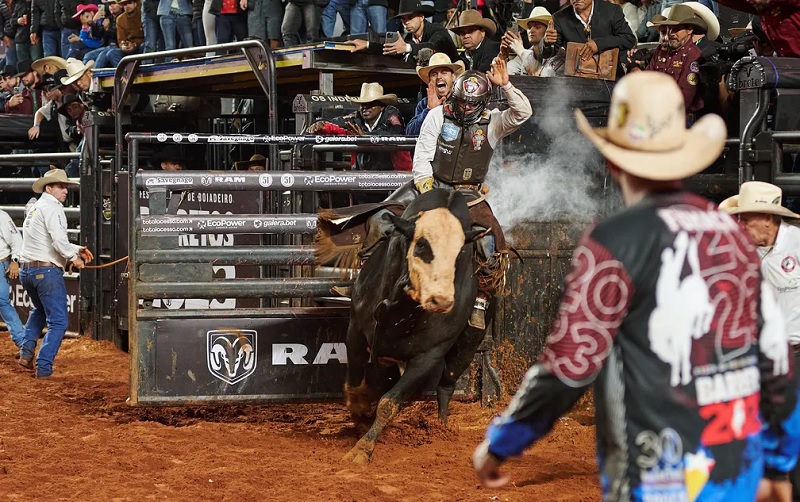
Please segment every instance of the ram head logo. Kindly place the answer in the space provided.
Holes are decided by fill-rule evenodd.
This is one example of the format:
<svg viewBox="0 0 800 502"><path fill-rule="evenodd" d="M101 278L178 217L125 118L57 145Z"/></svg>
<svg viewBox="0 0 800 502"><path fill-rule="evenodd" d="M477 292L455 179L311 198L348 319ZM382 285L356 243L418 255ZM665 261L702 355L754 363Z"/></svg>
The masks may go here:
<svg viewBox="0 0 800 502"><path fill-rule="evenodd" d="M207 332L207 355L208 369L213 376L231 385L236 384L254 373L257 364L257 358L256 331L248 330L228 329L230 330L213 330Z"/></svg>

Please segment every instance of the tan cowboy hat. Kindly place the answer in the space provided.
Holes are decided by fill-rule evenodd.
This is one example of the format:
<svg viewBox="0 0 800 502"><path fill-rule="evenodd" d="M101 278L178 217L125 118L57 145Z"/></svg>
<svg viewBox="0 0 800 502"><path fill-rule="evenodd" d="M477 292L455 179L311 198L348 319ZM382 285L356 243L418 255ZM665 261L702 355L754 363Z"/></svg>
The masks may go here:
<svg viewBox="0 0 800 502"><path fill-rule="evenodd" d="M429 74L433 69L440 68L449 68L457 76L461 74L465 69L464 63L460 60L455 63L452 63L448 55L444 53L435 53L430 59L427 66L417 68L417 73L423 82L427 84L429 83Z"/></svg>
<svg viewBox="0 0 800 502"><path fill-rule="evenodd" d="M51 65L59 69L66 70L67 61L60 57L56 56L49 56L37 60L32 63L32 67L35 71L41 75L44 75L44 66L47 64Z"/></svg>
<svg viewBox="0 0 800 502"><path fill-rule="evenodd" d="M728 198L719 205L719 209L732 215L744 213L760 213L771 214L789 218L800 218L799 215L782 206L782 188L768 183L756 181L750 182L746 182L741 185L739 194Z"/></svg>
<svg viewBox="0 0 800 502"><path fill-rule="evenodd" d="M707 27L706 37L711 40L716 40L720 34L720 24L718 18L711 9L697 1L689 1L682 4L683 5L690 8L706 23Z"/></svg>
<svg viewBox="0 0 800 502"><path fill-rule="evenodd" d="M671 10L671 7L666 7L668 8L663 9L660 14L656 14L651 20L646 22L646 26L649 28L655 27L654 21L663 21L667 19Z"/></svg>
<svg viewBox="0 0 800 502"><path fill-rule="evenodd" d="M471 27L477 27L482 29L490 36L494 35L497 29L495 22L490 19L484 18L480 12L473 9L469 9L462 11L458 18L454 20L454 24L449 25L447 28L456 33L464 28Z"/></svg>
<svg viewBox="0 0 800 502"><path fill-rule="evenodd" d="M259 154L254 154L246 161L238 161L234 163L234 168L237 170L249 170L251 166L259 166L260 168L265 170L267 161L263 155Z"/></svg>
<svg viewBox="0 0 800 502"><path fill-rule="evenodd" d="M69 85L81 78L84 73L93 67L95 63L94 61L90 61L85 65L80 61L70 57L66 62L66 66L67 76L61 78L62 85Z"/></svg>
<svg viewBox="0 0 800 502"><path fill-rule="evenodd" d="M693 9L685 4L677 4L672 6L666 19L662 19L657 16L653 16L652 24L655 26L667 26L688 25L698 27L708 32L708 26L705 20L700 17Z"/></svg>
<svg viewBox="0 0 800 502"><path fill-rule="evenodd" d="M536 6L538 7L534 7L530 14L530 17L523 19L519 19L517 22L520 27L524 30L528 30L529 23L535 21L546 25L552 20L552 16L549 11L545 8L541 6Z"/></svg>
<svg viewBox="0 0 800 502"><path fill-rule="evenodd" d="M56 183L61 183L71 185L79 185L78 181L69 180L65 170L61 169L51 169L40 178L33 182L32 189L34 193L43 193L45 185Z"/></svg>
<svg viewBox="0 0 800 502"><path fill-rule="evenodd" d="M352 102L359 104L364 103L368 103L378 101L387 104L395 104L397 101L397 94L384 94L384 89L379 83L374 82L372 83L362 83L360 94L358 98L352 98Z"/></svg>
<svg viewBox="0 0 800 502"><path fill-rule="evenodd" d="M722 152L726 137L726 125L718 115L708 114L697 121L691 129L685 128L686 118L683 96L675 80L667 74L648 71L629 74L623 77L615 86L612 93L607 127L593 129L582 112L576 108L575 114L579 130L588 137L606 159L631 175L650 180L679 180L700 172L714 162ZM653 102L652 96L659 96L657 104Z"/></svg>

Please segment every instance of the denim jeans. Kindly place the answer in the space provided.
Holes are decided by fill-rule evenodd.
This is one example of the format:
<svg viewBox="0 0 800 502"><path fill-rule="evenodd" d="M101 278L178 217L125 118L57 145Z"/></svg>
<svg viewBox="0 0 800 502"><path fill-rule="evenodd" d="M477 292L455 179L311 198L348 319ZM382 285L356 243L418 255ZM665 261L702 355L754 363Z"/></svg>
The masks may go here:
<svg viewBox="0 0 800 502"><path fill-rule="evenodd" d="M41 37L44 57L55 56L59 56L61 48L60 45L60 30L54 30L42 29L42 35Z"/></svg>
<svg viewBox="0 0 800 502"><path fill-rule="evenodd" d="M341 17L345 26L345 31L349 30L350 22L350 9L349 0L330 0L328 4L324 9L321 17L322 31L326 38L335 37L334 32L336 21L337 12Z"/></svg>
<svg viewBox="0 0 800 502"><path fill-rule="evenodd" d="M85 54L82 60L83 64L86 64L90 61L95 61L95 68L106 68L108 63L108 59L105 54L107 52L111 49L115 48L115 46L104 46L90 51Z"/></svg>
<svg viewBox="0 0 800 502"><path fill-rule="evenodd" d="M220 44L234 41L234 38L239 41L243 40L248 36L247 29L247 21L245 15L235 14L222 14L217 16L215 26L217 41Z"/></svg>
<svg viewBox="0 0 800 502"><path fill-rule="evenodd" d="M33 306L25 326L23 344L20 350L20 357L29 361L33 357L38 339L45 325L48 329L36 358L36 376L47 376L53 373L53 363L59 349L68 325L67 294L62 269L55 267L32 267L20 269L20 280Z"/></svg>
<svg viewBox="0 0 800 502"><path fill-rule="evenodd" d="M284 17L284 7L279 0L249 0L247 13L248 35L259 38L265 41L282 39L281 27Z"/></svg>
<svg viewBox="0 0 800 502"><path fill-rule="evenodd" d="M152 16L147 16L143 9L142 14L143 31L145 38L143 51L146 53L159 51L163 51L165 44L158 17L154 15Z"/></svg>
<svg viewBox="0 0 800 502"><path fill-rule="evenodd" d="M178 48L177 41L179 35L182 47L186 48L193 47L193 41L191 21L191 16L179 15L173 12L170 14L159 16L159 22L164 39L166 51L173 50Z"/></svg>
<svg viewBox="0 0 800 502"><path fill-rule="evenodd" d="M13 341L17 347L22 345L24 337L24 330L15 307L11 304L9 292L10 283L6 274L9 266L12 263L9 261L0 262L0 315L5 323Z"/></svg>
<svg viewBox="0 0 800 502"><path fill-rule="evenodd" d="M72 49L78 49L83 45L79 42L75 43L69 42L68 38L72 34L79 35L79 30L76 30L68 28L61 28L61 39L60 43L61 47L61 58L67 59Z"/></svg>
<svg viewBox="0 0 800 502"><path fill-rule="evenodd" d="M18 61L16 54L16 49L15 45L12 40L11 48L6 48L5 59L6 65L11 65L16 66Z"/></svg>
<svg viewBox="0 0 800 502"><path fill-rule="evenodd" d="M314 4L306 5L298 5L290 2L285 5L285 12L281 28L282 37L284 46L289 46L296 45L308 42L315 38L318 30L317 9ZM305 28L305 35L301 38L300 33L301 23Z"/></svg>
<svg viewBox="0 0 800 502"><path fill-rule="evenodd" d="M34 45L29 42L24 43L16 43L16 52L18 61L24 61L26 60L35 61L42 58L42 46L41 42Z"/></svg>
<svg viewBox="0 0 800 502"><path fill-rule="evenodd" d="M116 68L119 64L120 60L125 56L131 54L139 54L143 52L145 46L140 46L133 51L128 53L124 52L117 47L112 46L101 56L107 60L106 67L111 68Z"/></svg>
<svg viewBox="0 0 800 502"><path fill-rule="evenodd" d="M387 7L376 5L371 6L367 5L369 0L357 0L355 5L351 8L350 15L350 22L351 34L360 34L367 33L367 23L369 23L369 31L376 33L383 33L386 31L387 13Z"/></svg>

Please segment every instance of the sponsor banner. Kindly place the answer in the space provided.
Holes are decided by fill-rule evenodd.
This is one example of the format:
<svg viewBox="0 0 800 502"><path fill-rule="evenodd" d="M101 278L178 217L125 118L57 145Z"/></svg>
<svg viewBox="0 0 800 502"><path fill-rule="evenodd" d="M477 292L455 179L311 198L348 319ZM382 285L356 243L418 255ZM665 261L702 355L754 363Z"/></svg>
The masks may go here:
<svg viewBox="0 0 800 502"><path fill-rule="evenodd" d="M276 398L301 397L312 395L334 397L342 394L347 358L345 341L348 317L309 319L286 318L266 319L190 319L157 321L152 339L140 338L140 343L150 344L147 350L140 350L140 380L141 384L140 399L148 395L160 397L212 398L216 396L245 396L258 395Z"/></svg>
<svg viewBox="0 0 800 502"><path fill-rule="evenodd" d="M218 217L204 216L142 216L140 230L142 236L151 235L215 234L222 232L233 234L308 234L316 231L317 215L235 215Z"/></svg>
<svg viewBox="0 0 800 502"><path fill-rule="evenodd" d="M68 274L64 277L67 293L68 326L66 332L75 333L80 333L79 306L79 282L78 275L72 275ZM18 280L12 280L10 284L9 298L12 304L16 309L23 324L25 323L29 314L33 306L28 296L23 287Z"/></svg>
<svg viewBox="0 0 800 502"><path fill-rule="evenodd" d="M174 190L235 191L249 190L253 191L290 189L297 191L339 191L362 190L393 190L412 180L414 176L409 172L381 171L350 171L336 172L300 171L282 172L278 171L266 172L244 172L235 174L203 171L184 171L175 176L168 176L158 173L144 171L137 174L137 185L141 188L162 188Z"/></svg>
<svg viewBox="0 0 800 502"><path fill-rule="evenodd" d="M273 135L241 135L237 134L219 135L193 134L186 136L180 133L160 133L155 136L156 141L160 143L180 143L186 140L192 143L239 144L288 145L321 144L343 144L366 145L372 144L391 145L415 145L418 137L410 136L368 135L358 136L294 135L283 134ZM148 135L147 139L153 140Z"/></svg>

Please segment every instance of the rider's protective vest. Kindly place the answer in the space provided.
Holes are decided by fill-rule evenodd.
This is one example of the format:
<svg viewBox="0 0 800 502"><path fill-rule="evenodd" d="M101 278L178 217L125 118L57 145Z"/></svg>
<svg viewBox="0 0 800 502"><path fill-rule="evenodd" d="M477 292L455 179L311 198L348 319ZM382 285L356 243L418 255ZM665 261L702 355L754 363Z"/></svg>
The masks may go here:
<svg viewBox="0 0 800 502"><path fill-rule="evenodd" d="M450 184L479 184L483 182L487 173L493 150L488 141L488 131L491 114L485 110L476 123L464 127L458 124L448 104L444 106L444 119L440 134L437 139L436 151L432 163L433 173L435 178Z"/></svg>

